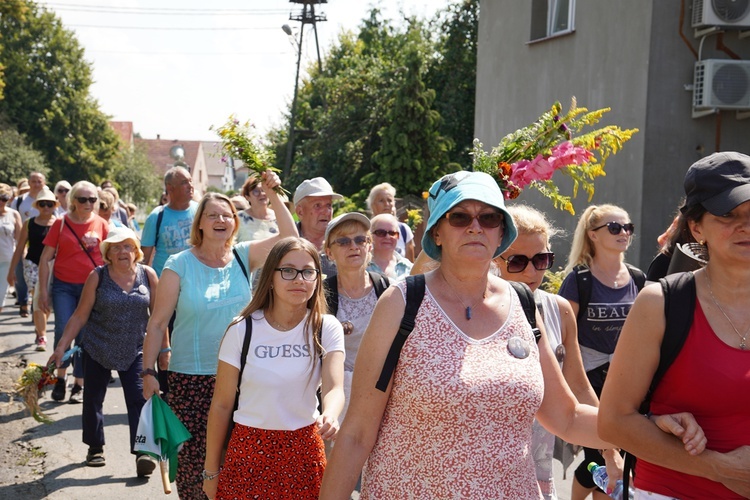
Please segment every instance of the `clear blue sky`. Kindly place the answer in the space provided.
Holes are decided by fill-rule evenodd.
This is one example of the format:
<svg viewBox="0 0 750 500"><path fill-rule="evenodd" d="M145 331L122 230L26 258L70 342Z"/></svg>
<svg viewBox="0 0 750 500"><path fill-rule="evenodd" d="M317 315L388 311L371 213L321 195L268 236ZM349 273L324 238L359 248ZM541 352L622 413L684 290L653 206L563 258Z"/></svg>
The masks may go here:
<svg viewBox="0 0 750 500"><path fill-rule="evenodd" d="M95 82L91 90L103 111L117 121L132 121L136 132L147 138L194 140L217 140L209 126L222 124L232 112L242 120L252 120L261 132L280 122L293 93L296 58L294 45L280 27L286 22L298 33L301 23L289 21L290 12L300 12L300 6L284 0L120 0L39 0L40 4L55 12L76 35L93 67ZM316 10L326 15L328 21L317 23L322 54L342 30L355 30L374 3L383 11L386 18L400 19L400 12L430 16L452 0L330 0L327 4L317 6ZM313 27L307 25L304 36L302 67L316 61Z"/></svg>

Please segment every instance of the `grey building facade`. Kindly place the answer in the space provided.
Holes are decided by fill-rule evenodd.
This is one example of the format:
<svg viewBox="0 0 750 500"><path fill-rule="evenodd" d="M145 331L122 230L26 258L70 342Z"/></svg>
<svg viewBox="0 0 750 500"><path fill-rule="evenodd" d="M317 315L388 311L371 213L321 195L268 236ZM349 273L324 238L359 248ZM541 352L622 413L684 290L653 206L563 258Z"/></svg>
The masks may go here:
<svg viewBox="0 0 750 500"><path fill-rule="evenodd" d="M598 178L592 204L613 203L627 210L636 226L636 236L626 259L645 270L657 250L656 238L670 224L682 197L684 172L696 160L721 149L750 153L750 38L739 26L750 31L750 13L735 12L740 20L723 33L704 25L697 37L693 26L696 9L713 9L711 0L564 0L490 0L480 4L475 133L487 150L498 143L502 136L532 122L557 99L567 111L571 96L577 97L578 105L591 109L611 107L600 123L640 129L620 153L607 159L606 176ZM553 242L558 264L563 266L578 216L589 203L582 192L574 201L577 216L555 209L549 201L529 189L515 201L531 204L547 213L557 226L566 230L568 237ZM728 74L704 75L714 83L721 107L694 109L694 67L698 59L738 61ZM565 175L556 172L554 179L565 193L573 190ZM704 22L717 22L709 16Z"/></svg>

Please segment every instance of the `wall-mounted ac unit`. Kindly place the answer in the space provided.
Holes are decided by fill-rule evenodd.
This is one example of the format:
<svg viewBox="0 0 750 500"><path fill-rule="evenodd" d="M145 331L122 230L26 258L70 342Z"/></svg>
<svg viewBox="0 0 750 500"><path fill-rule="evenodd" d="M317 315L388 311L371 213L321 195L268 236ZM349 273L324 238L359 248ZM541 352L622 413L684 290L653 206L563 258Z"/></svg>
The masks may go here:
<svg viewBox="0 0 750 500"><path fill-rule="evenodd" d="M725 109L750 110L750 61L715 59L708 59L695 62L693 96L693 109Z"/></svg>
<svg viewBox="0 0 750 500"><path fill-rule="evenodd" d="M750 29L750 0L693 0L692 28L705 28L715 26L721 27L727 29Z"/></svg>

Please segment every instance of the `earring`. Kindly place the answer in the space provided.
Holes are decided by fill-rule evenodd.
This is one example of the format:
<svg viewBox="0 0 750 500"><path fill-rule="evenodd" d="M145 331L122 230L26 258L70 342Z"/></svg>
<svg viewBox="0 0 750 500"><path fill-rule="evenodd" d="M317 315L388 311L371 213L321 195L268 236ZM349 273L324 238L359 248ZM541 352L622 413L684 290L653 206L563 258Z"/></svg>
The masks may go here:
<svg viewBox="0 0 750 500"><path fill-rule="evenodd" d="M704 246L705 246L705 242L704 240L700 240L699 243L699 245Z"/></svg>

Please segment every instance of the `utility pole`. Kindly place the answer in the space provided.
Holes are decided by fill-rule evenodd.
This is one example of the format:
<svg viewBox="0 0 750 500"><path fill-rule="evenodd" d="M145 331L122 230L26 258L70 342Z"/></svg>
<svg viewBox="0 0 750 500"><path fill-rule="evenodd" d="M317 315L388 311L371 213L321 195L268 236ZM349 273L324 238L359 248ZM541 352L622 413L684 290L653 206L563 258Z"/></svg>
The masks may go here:
<svg viewBox="0 0 750 500"><path fill-rule="evenodd" d="M285 163L283 173L285 180L290 175L294 149L295 123L300 69L304 28L306 24L312 24L314 32L319 72L322 71L322 65L320 53L317 26L318 21L327 21L325 14L315 14L315 5L323 4L327 4L327 0L290 0L290 3L301 4L302 8L302 12L297 14L291 13L289 19L291 21L297 21L301 23L299 37L295 39L297 51L297 63L293 99L290 117L290 121ZM282 28L288 36L293 36L291 28L285 24Z"/></svg>

